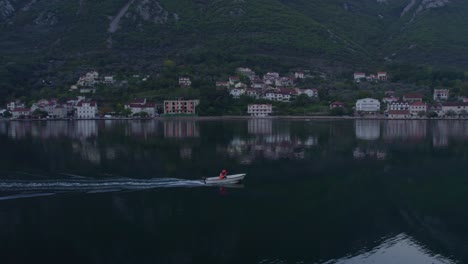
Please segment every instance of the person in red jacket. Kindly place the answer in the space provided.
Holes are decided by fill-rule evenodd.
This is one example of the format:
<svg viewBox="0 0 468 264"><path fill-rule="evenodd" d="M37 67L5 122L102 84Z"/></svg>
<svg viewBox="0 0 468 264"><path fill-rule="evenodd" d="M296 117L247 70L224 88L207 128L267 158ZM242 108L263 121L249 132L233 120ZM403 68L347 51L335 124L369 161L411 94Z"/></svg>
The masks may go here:
<svg viewBox="0 0 468 264"><path fill-rule="evenodd" d="M223 170L222 171L219 175L219 179L225 179L227 174L227 172L225 169Z"/></svg>

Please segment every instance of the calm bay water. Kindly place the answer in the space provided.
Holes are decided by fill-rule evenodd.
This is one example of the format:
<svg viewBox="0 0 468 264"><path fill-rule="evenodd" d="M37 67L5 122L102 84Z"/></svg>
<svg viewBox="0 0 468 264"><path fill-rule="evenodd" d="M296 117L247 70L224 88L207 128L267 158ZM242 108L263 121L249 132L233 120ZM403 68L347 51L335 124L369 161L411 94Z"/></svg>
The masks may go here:
<svg viewBox="0 0 468 264"><path fill-rule="evenodd" d="M0 122L0 258L3 263L468 263L468 121L295 121L260 119L232 121L190 121L184 120L146 121L9 122ZM206 187L198 179L215 175L225 168L231 173L248 172L247 180L237 188Z"/></svg>

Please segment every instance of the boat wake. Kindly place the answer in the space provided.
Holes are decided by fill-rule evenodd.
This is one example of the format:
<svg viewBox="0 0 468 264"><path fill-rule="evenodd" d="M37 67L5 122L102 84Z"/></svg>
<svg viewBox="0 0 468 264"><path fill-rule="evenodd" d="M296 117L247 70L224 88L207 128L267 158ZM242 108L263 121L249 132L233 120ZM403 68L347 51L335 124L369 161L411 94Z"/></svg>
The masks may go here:
<svg viewBox="0 0 468 264"><path fill-rule="evenodd" d="M73 192L93 193L112 192L150 189L159 188L194 187L205 186L204 182L195 180L189 180L169 178L162 178L146 179L142 180L138 179L122 178L115 179L107 179L103 180L89 179L75 179L45 180L0 180L0 200L4 200L8 197L13 197L26 198L30 197L52 195L56 193ZM5 196L1 193L17 193L14 195Z"/></svg>

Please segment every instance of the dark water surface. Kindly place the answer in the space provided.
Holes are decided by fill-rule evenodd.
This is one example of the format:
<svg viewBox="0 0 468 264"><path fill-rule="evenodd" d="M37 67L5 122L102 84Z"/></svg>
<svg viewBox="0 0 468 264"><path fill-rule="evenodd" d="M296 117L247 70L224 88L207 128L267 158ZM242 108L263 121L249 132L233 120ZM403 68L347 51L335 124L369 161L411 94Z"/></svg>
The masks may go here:
<svg viewBox="0 0 468 264"><path fill-rule="evenodd" d="M145 121L0 122L0 263L314 263L468 263L468 121L295 121L259 119L235 121L185 121L181 120ZM215 175L224 167L231 173L248 173L246 181L237 188L206 187L199 179Z"/></svg>

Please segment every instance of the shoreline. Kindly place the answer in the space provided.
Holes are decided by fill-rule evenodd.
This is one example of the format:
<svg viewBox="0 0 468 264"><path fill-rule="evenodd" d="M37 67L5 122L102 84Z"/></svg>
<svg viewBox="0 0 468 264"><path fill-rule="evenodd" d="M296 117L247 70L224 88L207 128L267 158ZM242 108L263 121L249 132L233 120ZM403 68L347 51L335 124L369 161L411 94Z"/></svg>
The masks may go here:
<svg viewBox="0 0 468 264"><path fill-rule="evenodd" d="M189 116L185 117L181 116L167 117L142 118L99 118L81 119L73 118L51 119L8 119L0 118L0 121L15 122L31 122L64 121L88 121L92 120L97 121L138 121L161 120L191 120L204 121L227 120L249 120L253 119L262 120L282 120L280 119L289 120L402 120L409 121L432 120L444 120L459 121L468 120L468 118L397 118L389 118L382 116L365 116L361 117L351 116L274 116L262 117L240 116Z"/></svg>

